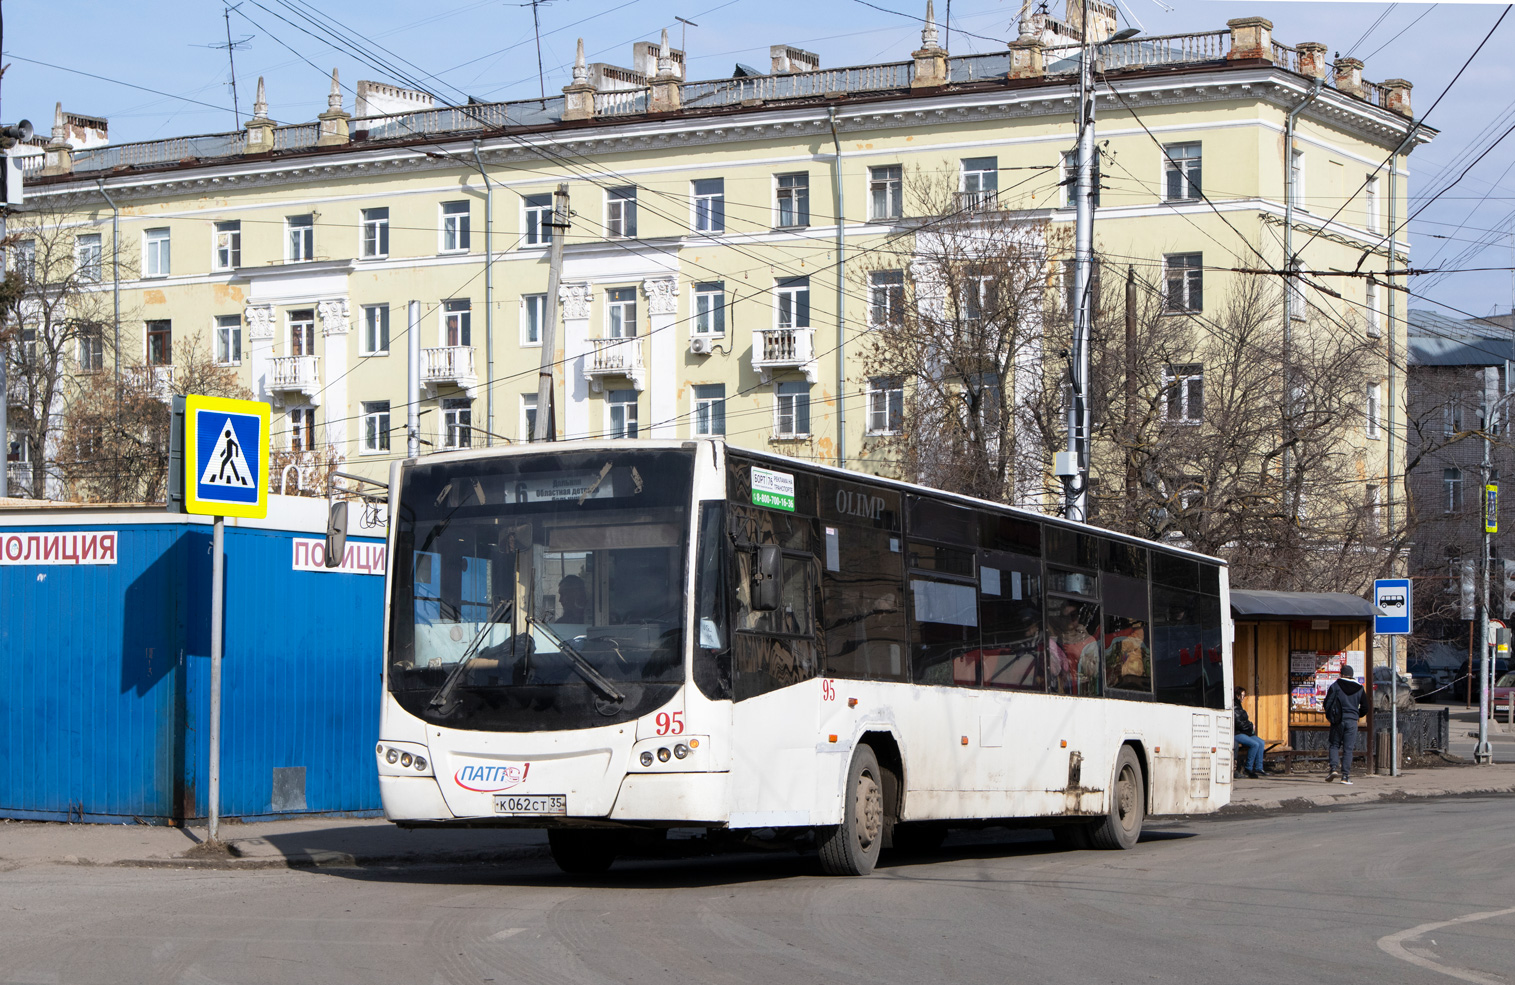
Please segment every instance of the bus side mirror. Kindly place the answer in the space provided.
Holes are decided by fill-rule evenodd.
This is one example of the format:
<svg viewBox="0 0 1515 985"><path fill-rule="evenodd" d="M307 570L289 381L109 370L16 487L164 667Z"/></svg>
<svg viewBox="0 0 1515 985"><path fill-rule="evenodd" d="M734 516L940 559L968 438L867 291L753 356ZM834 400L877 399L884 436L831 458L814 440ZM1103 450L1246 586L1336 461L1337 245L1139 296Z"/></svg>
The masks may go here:
<svg viewBox="0 0 1515 985"><path fill-rule="evenodd" d="M751 611L765 612L778 610L780 604L782 584L782 555L779 547L775 545L763 545L758 548L757 557L757 567L754 575L751 596Z"/></svg>
<svg viewBox="0 0 1515 985"><path fill-rule="evenodd" d="M326 535L324 564L328 569L340 566L345 553L345 545L348 523L348 503L344 501L333 503L330 510Z"/></svg>

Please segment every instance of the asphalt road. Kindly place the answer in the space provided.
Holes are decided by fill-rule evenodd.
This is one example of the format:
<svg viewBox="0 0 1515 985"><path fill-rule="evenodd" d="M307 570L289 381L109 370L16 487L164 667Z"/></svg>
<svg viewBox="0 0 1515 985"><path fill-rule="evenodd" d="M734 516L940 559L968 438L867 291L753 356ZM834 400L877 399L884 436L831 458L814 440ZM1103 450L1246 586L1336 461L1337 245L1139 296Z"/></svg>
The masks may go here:
<svg viewBox="0 0 1515 985"><path fill-rule="evenodd" d="M1214 983L1515 982L1515 873L1508 844L1515 798L1386 803L1340 810L1218 818L1152 825L1138 849L1123 853L1058 851L1042 832L996 830L955 837L940 853L886 863L869 879L817 876L814 859L785 854L619 862L608 876L585 882L560 875L545 856L506 864L417 868L226 871L39 865L0 871L0 981L8 985L299 983L707 983L1139 982Z"/></svg>

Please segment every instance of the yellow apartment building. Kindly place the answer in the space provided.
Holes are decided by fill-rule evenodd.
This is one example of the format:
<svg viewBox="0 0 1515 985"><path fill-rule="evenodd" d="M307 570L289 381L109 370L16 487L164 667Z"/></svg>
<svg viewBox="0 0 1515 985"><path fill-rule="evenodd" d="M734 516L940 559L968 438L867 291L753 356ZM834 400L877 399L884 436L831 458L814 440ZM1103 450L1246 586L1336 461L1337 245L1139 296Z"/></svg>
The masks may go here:
<svg viewBox="0 0 1515 985"><path fill-rule="evenodd" d="M244 131L83 148L61 122L43 155L26 160L29 221L52 223L77 237L80 263L97 264L95 291L119 293L121 348L81 353L81 372L147 372L167 386L186 341L193 339L273 407L275 445L345 459L345 469L381 476L406 450L408 345L417 341L422 451L527 440L533 425L545 327L553 319L555 428L558 436L681 437L724 432L734 442L817 460L880 468L872 440L896 426L897 382L867 379L860 360L876 298L856 275L925 221L903 192L912 174L950 183L962 208L1020 213L1072 232L1066 156L1074 148L1078 53L1077 5L1065 21L1028 13L1006 51L959 56L943 51L928 13L921 48L884 64L828 69L814 53L775 44L769 73L697 82L682 79L683 52L638 43L631 68L579 62L562 96L447 108L422 91L360 81L352 115L334 73L330 109L314 123L276 126L262 97ZM1327 62L1325 43L1279 43L1266 19L1244 17L1210 33L1120 41L1099 48L1097 123L1102 162L1095 249L1162 282L1172 311L1204 311L1224 299L1233 268L1281 268L1286 212L1304 270L1385 270L1390 216L1405 216L1409 152L1435 134L1412 119L1408 81L1364 82L1358 60ZM1387 291L1360 277L1309 281L1299 295L1336 324L1403 347L1403 323L1386 324ZM552 193L566 185L571 213L556 304L548 304ZM1364 481L1383 481L1385 430L1364 424ZM1090 34L1108 37L1114 16L1096 4ZM1371 398L1403 415L1401 389ZM1403 267L1409 246L1401 232L1394 244Z"/></svg>

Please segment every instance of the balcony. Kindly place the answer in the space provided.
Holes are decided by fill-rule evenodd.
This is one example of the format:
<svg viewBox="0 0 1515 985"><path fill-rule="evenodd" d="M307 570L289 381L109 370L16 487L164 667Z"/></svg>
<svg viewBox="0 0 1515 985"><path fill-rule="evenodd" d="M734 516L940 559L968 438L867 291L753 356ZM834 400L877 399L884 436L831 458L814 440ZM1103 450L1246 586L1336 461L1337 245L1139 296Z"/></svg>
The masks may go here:
<svg viewBox="0 0 1515 985"><path fill-rule="evenodd" d="M764 384L771 382L773 371L796 370L802 372L808 381L814 383L817 378L817 366L814 349L814 328L795 328L761 329L755 331L752 362L753 368L760 373Z"/></svg>
<svg viewBox="0 0 1515 985"><path fill-rule="evenodd" d="M302 396L312 404L318 404L320 399L319 357L312 355L276 357L271 360L267 386L268 390L281 402L290 399L284 395L297 394Z"/></svg>
<svg viewBox="0 0 1515 985"><path fill-rule="evenodd" d="M473 346L445 346L421 350L420 380L435 396L435 391L444 386L453 386L464 389L471 398L478 383L475 369L474 350Z"/></svg>
<svg viewBox="0 0 1515 985"><path fill-rule="evenodd" d="M955 193L955 206L958 214L982 214L997 211L999 207L997 189L981 189L969 191L960 191Z"/></svg>
<svg viewBox="0 0 1515 985"><path fill-rule="evenodd" d="M639 336L630 338L591 339L592 351L586 356L584 375L594 391L598 392L602 389L604 377L625 377L639 391L645 388L645 370L642 352L642 340Z"/></svg>
<svg viewBox="0 0 1515 985"><path fill-rule="evenodd" d="M174 395L174 366L139 366L126 369L124 373L126 383L132 389L147 393L159 400L171 401Z"/></svg>

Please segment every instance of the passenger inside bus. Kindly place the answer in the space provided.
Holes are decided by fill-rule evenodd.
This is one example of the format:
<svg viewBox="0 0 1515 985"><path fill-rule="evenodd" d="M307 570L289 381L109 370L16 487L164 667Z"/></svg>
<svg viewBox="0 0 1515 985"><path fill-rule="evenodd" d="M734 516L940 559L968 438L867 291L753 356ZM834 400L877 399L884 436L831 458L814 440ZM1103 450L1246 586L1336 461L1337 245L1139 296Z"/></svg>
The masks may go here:
<svg viewBox="0 0 1515 985"><path fill-rule="evenodd" d="M557 621L572 624L586 624L591 622L591 607L588 593L583 580L579 576L570 574L561 579L558 585L558 604L561 610L561 614Z"/></svg>
<svg viewBox="0 0 1515 985"><path fill-rule="evenodd" d="M1098 622L1098 604L1053 598L1048 602L1049 642L1049 689L1052 693L1091 696L1100 694L1100 648L1096 633Z"/></svg>

